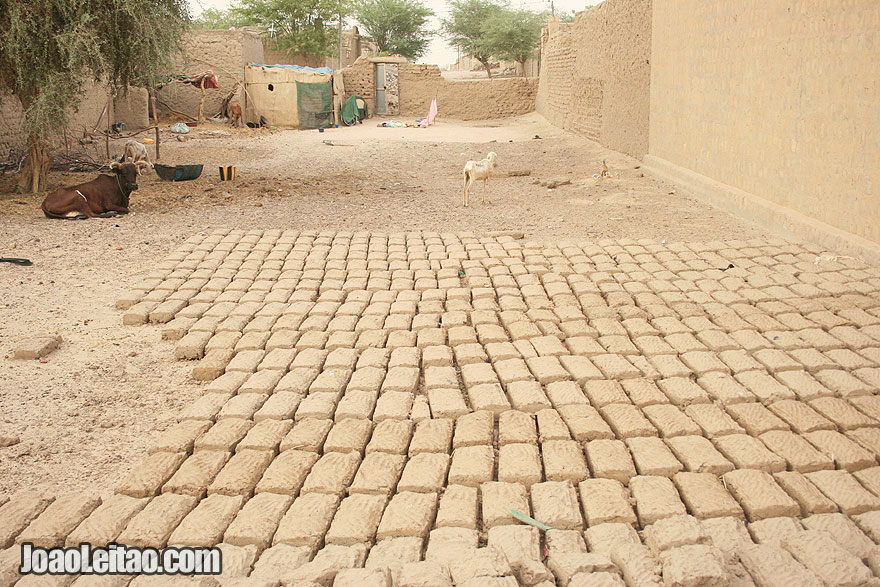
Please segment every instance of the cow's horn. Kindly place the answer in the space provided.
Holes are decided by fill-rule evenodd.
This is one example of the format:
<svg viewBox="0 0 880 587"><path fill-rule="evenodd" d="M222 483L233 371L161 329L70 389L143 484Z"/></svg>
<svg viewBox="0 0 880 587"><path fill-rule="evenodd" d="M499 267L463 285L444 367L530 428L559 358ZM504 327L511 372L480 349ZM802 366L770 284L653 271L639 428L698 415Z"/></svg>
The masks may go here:
<svg viewBox="0 0 880 587"><path fill-rule="evenodd" d="M109 166L111 170L113 170L117 169L120 165L119 163L114 161Z"/></svg>

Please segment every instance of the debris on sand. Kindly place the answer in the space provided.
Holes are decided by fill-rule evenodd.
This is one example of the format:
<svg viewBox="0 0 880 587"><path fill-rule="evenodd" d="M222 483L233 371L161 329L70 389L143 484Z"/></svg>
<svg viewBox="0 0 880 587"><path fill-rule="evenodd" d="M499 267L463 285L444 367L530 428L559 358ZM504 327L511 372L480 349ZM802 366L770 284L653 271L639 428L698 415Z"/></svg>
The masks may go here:
<svg viewBox="0 0 880 587"><path fill-rule="evenodd" d="M13 358L26 360L42 358L58 348L63 338L59 335L46 335L44 336L27 338L18 343L14 348L13 353Z"/></svg>

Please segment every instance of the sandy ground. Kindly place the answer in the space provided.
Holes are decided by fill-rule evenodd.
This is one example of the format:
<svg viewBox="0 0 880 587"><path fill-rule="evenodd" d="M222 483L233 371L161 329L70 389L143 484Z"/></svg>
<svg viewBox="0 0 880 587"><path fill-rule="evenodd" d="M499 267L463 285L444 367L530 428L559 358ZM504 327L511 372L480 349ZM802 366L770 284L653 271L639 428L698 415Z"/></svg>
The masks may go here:
<svg viewBox="0 0 880 587"><path fill-rule="evenodd" d="M22 338L47 333L61 333L65 343L44 362L0 359L0 435L19 441L0 450L0 493L35 487L53 492L89 488L106 491L136 464L159 432L172 424L179 410L200 394L200 386L188 380L190 366L171 360L172 343L161 341L158 327L122 327L120 314L111 305L138 277L189 236L221 227L451 232L513 230L537 240L620 238L704 241L767 236L758 228L703 204L673 186L642 176L638 161L552 127L538 115L472 124L444 121L429 129L378 129L376 118L356 127L314 131L256 131L216 126L196 126L185 143L163 133L161 162L168 164L205 163L204 175L192 182L164 183L151 172L140 179L140 190L132 196L132 213L122 218L70 222L44 219L37 198L12 193L13 177L0 177L0 256L29 257L35 264L29 268L0 263L0 341L6 357ZM490 184L491 204L480 205L480 186L475 190L470 209L461 206L461 169L465 160L482 158L491 150L498 154L498 178ZM50 186L71 185L94 178L94 173L52 173ZM218 164L237 166L235 182L219 182ZM613 178L601 181L592 178L606 160ZM540 183L571 181L553 190ZM229 131L229 135L202 134L202 131ZM116 141L111 150L120 153L123 141Z"/></svg>

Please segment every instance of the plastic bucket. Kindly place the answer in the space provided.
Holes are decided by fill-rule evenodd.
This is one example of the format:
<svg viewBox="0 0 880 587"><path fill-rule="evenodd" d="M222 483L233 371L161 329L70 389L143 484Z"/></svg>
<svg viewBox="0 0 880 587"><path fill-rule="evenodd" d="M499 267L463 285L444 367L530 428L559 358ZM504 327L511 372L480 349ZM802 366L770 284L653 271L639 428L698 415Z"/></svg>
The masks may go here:
<svg viewBox="0 0 880 587"><path fill-rule="evenodd" d="M220 177L221 181L230 181L234 180L235 170L235 166L220 166L219 169Z"/></svg>

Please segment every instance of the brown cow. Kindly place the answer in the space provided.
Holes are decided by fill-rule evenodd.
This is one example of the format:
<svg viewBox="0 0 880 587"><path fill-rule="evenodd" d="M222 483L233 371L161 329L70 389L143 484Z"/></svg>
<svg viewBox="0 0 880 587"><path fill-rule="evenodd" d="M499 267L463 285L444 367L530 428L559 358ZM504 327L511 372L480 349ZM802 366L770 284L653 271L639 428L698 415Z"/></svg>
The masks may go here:
<svg viewBox="0 0 880 587"><path fill-rule="evenodd" d="M228 112L229 116L230 124L239 128L243 126L243 112L241 104L237 102L230 102L228 106Z"/></svg>
<svg viewBox="0 0 880 587"><path fill-rule="evenodd" d="M129 197L131 192L138 189L137 174L149 165L142 161L137 163L111 163L110 168L114 175L101 175L89 182L70 187L63 187L48 195L43 202L41 207L46 217L62 219L84 219L94 217L109 217L128 213Z"/></svg>

